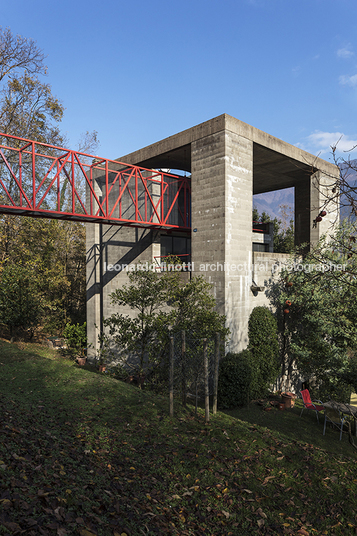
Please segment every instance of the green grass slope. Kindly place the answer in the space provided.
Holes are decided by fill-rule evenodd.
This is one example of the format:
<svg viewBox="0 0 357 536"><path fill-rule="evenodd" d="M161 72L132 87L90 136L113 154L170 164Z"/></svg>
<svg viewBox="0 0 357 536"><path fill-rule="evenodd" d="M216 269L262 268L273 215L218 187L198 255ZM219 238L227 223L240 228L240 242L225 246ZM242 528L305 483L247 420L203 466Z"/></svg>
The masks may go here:
<svg viewBox="0 0 357 536"><path fill-rule="evenodd" d="M159 397L90 370L81 368L52 351L33 345L20 347L1 341L0 346L0 534L105 536L114 535L218 535L342 535L357 534L357 508L355 497L357 489L356 457L346 438L338 442L338 433L331 429L322 437L322 423L318 426L314 415L300 416L297 408L290 412L265 412L259 407L244 408L231 414L219 413L206 426L202 412L196 418L190 408L185 410L177 404L175 418L168 417L168 397Z"/></svg>

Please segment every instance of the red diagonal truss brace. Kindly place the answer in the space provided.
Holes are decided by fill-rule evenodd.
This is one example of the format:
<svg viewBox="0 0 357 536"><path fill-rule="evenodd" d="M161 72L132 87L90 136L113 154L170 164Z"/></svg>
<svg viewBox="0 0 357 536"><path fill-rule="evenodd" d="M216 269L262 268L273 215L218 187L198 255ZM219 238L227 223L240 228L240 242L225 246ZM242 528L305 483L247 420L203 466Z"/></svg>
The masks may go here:
<svg viewBox="0 0 357 536"><path fill-rule="evenodd" d="M191 191L189 178L165 173L94 156L18 137L0 133L0 213L72 220L139 227L191 230Z"/></svg>

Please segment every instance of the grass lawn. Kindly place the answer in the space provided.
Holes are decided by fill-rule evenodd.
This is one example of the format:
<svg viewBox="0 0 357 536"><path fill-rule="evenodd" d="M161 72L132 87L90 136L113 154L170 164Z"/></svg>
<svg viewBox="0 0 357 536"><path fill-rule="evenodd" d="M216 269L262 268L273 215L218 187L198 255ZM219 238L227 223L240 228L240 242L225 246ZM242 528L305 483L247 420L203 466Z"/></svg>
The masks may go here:
<svg viewBox="0 0 357 536"><path fill-rule="evenodd" d="M314 414L305 412L300 419L298 406L290 411L265 411L255 404L229 412L219 412L206 426L202 410L196 418L190 406L186 410L176 403L174 419L168 416L168 397L155 396L90 369L84 369L61 357L54 351L34 345L15 345L0 341L1 440L0 445L0 534L106 536L165 535L181 536L228 535L351 535L357 533L357 505L355 499L357 488L356 455L345 434L340 443L338 431L330 429L322 436L322 417L318 425Z"/></svg>

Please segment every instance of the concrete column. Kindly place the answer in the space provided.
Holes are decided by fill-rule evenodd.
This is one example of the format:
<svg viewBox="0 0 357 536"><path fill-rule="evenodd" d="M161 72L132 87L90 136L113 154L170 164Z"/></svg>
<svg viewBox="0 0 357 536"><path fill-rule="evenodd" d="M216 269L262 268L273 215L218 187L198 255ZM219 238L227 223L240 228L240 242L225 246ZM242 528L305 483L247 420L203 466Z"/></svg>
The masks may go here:
<svg viewBox="0 0 357 536"><path fill-rule="evenodd" d="M193 142L191 155L192 167L192 257L195 275L204 274L207 280L213 283L218 312L227 315L227 324L231 331L231 346L237 351L247 346L247 318L249 306L249 294L252 277L250 264L252 248L251 237L252 216L253 166L253 142L228 130L223 130Z"/></svg>
<svg viewBox="0 0 357 536"><path fill-rule="evenodd" d="M225 313L229 319L228 326L231 331L230 348L239 351L247 347L248 339L248 323L250 311L250 299L252 279L252 243L251 239L252 227L253 192L253 141L228 131L226 131L226 201L225 210L226 214L225 233L227 271L225 280L226 296L226 308Z"/></svg>
<svg viewBox="0 0 357 536"><path fill-rule="evenodd" d="M309 243L310 247L317 243L323 234L327 234L332 232L334 226L339 224L339 207L337 201L329 201L332 196L331 188L337 180L335 176L329 176L318 171L315 174L298 183L295 187L295 245L300 245L303 243ZM322 221L315 224L315 220L321 211L324 210L328 213L322 219Z"/></svg>
<svg viewBox="0 0 357 536"><path fill-rule="evenodd" d="M191 178L192 196L192 261L194 265L194 275L205 275L208 281L214 284L214 291L217 302L217 310L223 315L225 311L225 279L223 271L225 256L225 135L223 131L202 138L192 143L191 158L192 174ZM221 271L210 270L211 264L220 263L222 267Z"/></svg>
<svg viewBox="0 0 357 536"><path fill-rule="evenodd" d="M329 236L333 231L334 226L338 225L340 220L339 213L339 204L330 200L333 195L331 191L332 186L335 185L336 177L330 177L318 171L311 177L310 195L311 203L310 221L311 229L311 246L315 245L323 235ZM314 220L318 216L322 209L328 213L323 217L321 222L315 224Z"/></svg>
<svg viewBox="0 0 357 536"><path fill-rule="evenodd" d="M99 242L99 224L86 223L86 274L87 290L86 294L87 298L87 328L88 350L87 354L90 359L93 359L98 349L98 338L100 322L100 265Z"/></svg>

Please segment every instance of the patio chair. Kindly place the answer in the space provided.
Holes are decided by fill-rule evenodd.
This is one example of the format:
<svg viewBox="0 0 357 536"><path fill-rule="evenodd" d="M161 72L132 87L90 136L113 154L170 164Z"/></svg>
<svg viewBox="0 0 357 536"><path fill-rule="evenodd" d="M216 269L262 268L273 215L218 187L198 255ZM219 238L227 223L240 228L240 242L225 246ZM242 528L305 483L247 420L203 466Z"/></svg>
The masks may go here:
<svg viewBox="0 0 357 536"><path fill-rule="evenodd" d="M330 422L332 425L337 427L340 431L340 441L341 441L343 429L343 426L345 418L343 414L337 409L335 408L325 407L324 409L325 419L324 424L323 435L325 435L326 425L327 422Z"/></svg>
<svg viewBox="0 0 357 536"><path fill-rule="evenodd" d="M303 407L301 412L300 414L300 418L305 408L306 409L311 410L316 412L317 420L319 422L318 412L325 410L322 402L320 401L312 401L310 395L309 390L307 389L303 389L305 390L300 391L302 398L303 403ZM318 402L318 404L315 403Z"/></svg>

